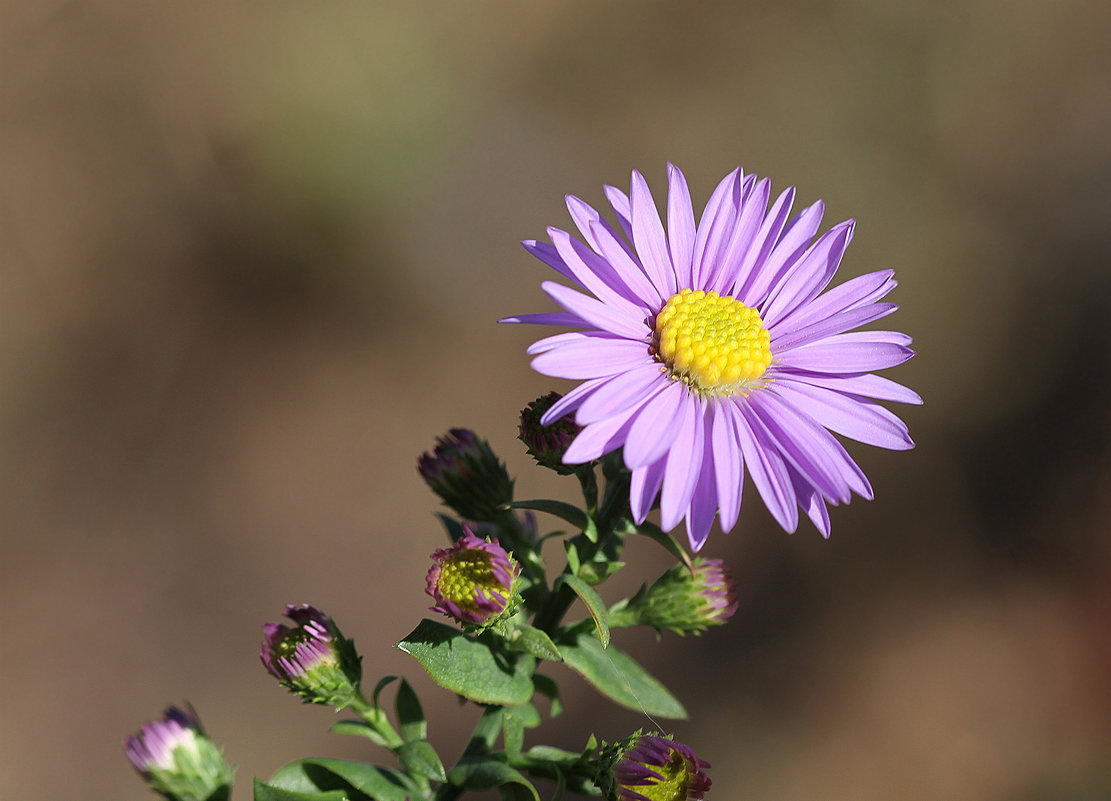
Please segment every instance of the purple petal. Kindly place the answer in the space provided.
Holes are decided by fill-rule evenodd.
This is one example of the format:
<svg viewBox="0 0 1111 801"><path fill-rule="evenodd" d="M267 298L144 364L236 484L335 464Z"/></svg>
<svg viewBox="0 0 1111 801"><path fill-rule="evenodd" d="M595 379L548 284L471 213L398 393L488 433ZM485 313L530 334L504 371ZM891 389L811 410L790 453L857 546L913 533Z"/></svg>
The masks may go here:
<svg viewBox="0 0 1111 801"><path fill-rule="evenodd" d="M893 303L876 303L843 311L799 329L793 329L781 324L771 331L771 346L774 353L781 353L796 347L820 340L833 335L843 333L881 318L897 310L898 306Z"/></svg>
<svg viewBox="0 0 1111 801"><path fill-rule="evenodd" d="M596 328L631 339L641 339L647 342L652 332L644 321L644 315L639 311L633 314L626 313L621 307L608 304L558 283L546 281L541 284L542 290L557 303L573 314L586 321Z"/></svg>
<svg viewBox="0 0 1111 801"><path fill-rule="evenodd" d="M764 218L770 193L770 181L765 178L751 185L744 198L740 215L722 264L723 268L707 288L725 294L736 284L745 254L756 245L755 236ZM748 178L755 179L751 174Z"/></svg>
<svg viewBox="0 0 1111 801"><path fill-rule="evenodd" d="M603 455L624 445L634 415L638 409L639 405L623 413L585 427L572 442L564 453L563 461L567 464L583 464L599 458Z"/></svg>
<svg viewBox="0 0 1111 801"><path fill-rule="evenodd" d="M557 378L580 379L598 378L611 375L641 366L651 360L646 343L620 339L598 339L591 341L567 344L556 349L547 351L535 357L531 363L532 368L542 374Z"/></svg>
<svg viewBox="0 0 1111 801"><path fill-rule="evenodd" d="M875 331L865 331L838 334L813 343L797 347L777 357L772 364L781 369L807 370L824 373L862 373L892 367L909 360L915 353L905 346L911 342L911 338L897 332Z"/></svg>
<svg viewBox="0 0 1111 801"><path fill-rule="evenodd" d="M639 525L643 523L650 511L661 486L664 474L666 460L661 458L657 462L637 468L632 471L630 486L630 506L634 521Z"/></svg>
<svg viewBox="0 0 1111 801"><path fill-rule="evenodd" d="M867 374L842 376L830 375L810 375L799 379L809 384L845 393L883 401L888 401L919 405L923 403L922 398L914 391L887 378L874 374Z"/></svg>
<svg viewBox="0 0 1111 801"><path fill-rule="evenodd" d="M599 421L620 412L654 393L656 385L668 381L658 365L653 363L606 379L601 379L602 382L587 400L583 402L576 415L576 422L583 425Z"/></svg>
<svg viewBox="0 0 1111 801"><path fill-rule="evenodd" d="M817 240L813 244L796 264L788 270L781 281L771 289L761 315L766 327L771 328L783 317L815 297L827 286L834 276L853 234L855 223L850 220L833 227Z"/></svg>
<svg viewBox="0 0 1111 801"><path fill-rule="evenodd" d="M573 195L567 195L565 199L569 213L586 242L597 252L602 253L595 240L596 236L593 232L595 225L608 232L610 236L620 243L630 257L634 255L632 251L628 246L616 233L606 220L591 206Z"/></svg>
<svg viewBox="0 0 1111 801"><path fill-rule="evenodd" d="M668 225L667 230L670 255L676 276L676 281L678 288L690 287L692 278L692 262L696 227L689 189L683 174L678 168L668 163L669 188L667 206Z"/></svg>
<svg viewBox="0 0 1111 801"><path fill-rule="evenodd" d="M895 450L913 449L914 444L904 423L889 410L873 402L856 398L806 383L802 380L781 379L776 386L776 392L821 425L834 432L864 443Z"/></svg>
<svg viewBox="0 0 1111 801"><path fill-rule="evenodd" d="M780 238L764 263L759 269L759 273L751 289L745 293L744 304L759 308L766 299L771 288L776 285L802 255L813 238L820 224L824 211L824 204L820 200L803 210L785 226Z"/></svg>
<svg viewBox="0 0 1111 801"><path fill-rule="evenodd" d="M602 254L629 292L633 294L646 309L657 310L662 306L663 302L659 292L645 273L639 262L629 254L623 242L607 229L595 224L592 228L594 239Z"/></svg>
<svg viewBox="0 0 1111 801"><path fill-rule="evenodd" d="M776 325L780 327L797 330L833 316L839 313L871 304L883 298L897 285L892 270L883 270L856 277L839 285L783 317Z"/></svg>
<svg viewBox="0 0 1111 801"><path fill-rule="evenodd" d="M646 272L662 296L668 297L676 292L675 273L670 257L666 238L660 216L646 182L640 173L634 169L631 180L630 197L632 212L633 240L636 251Z"/></svg>
<svg viewBox="0 0 1111 801"><path fill-rule="evenodd" d="M526 349L526 355L534 355L545 352L573 343L594 342L601 338L610 341L614 339L612 335L594 331L574 331L555 334L538 340Z"/></svg>
<svg viewBox="0 0 1111 801"><path fill-rule="evenodd" d="M636 417L623 451L625 465L631 470L656 461L665 454L678 434L677 420L680 414L686 390L680 382L670 381L652 396Z"/></svg>
<svg viewBox="0 0 1111 801"><path fill-rule="evenodd" d="M737 268L737 276L735 285L728 289L729 294L739 299L747 305L756 306L756 299L750 302L749 298L763 298L774 277L770 272L762 269L777 242L789 214L795 194L795 189L791 187L782 192L765 216L759 230L753 239L752 245L746 253Z"/></svg>
<svg viewBox="0 0 1111 801"><path fill-rule="evenodd" d="M737 428L741 447L748 473L770 512L785 531L792 534L798 527L798 508L788 470L774 443L761 422L745 405L738 404L732 407L737 412L732 416Z"/></svg>
<svg viewBox="0 0 1111 801"><path fill-rule="evenodd" d="M698 472L698 478L692 494L686 518L686 526L689 542L692 552L698 552L703 547L714 522L718 505L718 498L714 476L713 452L714 448L711 437L703 435L701 445L701 462ZM703 432L709 432L707 426Z"/></svg>
<svg viewBox="0 0 1111 801"><path fill-rule="evenodd" d="M555 248L551 244L534 240L526 240L521 243L528 252L567 278L578 283L573 272L565 264Z"/></svg>
<svg viewBox="0 0 1111 801"><path fill-rule="evenodd" d="M621 190L616 187L605 185L603 191L615 214L626 238L629 242L633 241L631 217L631 204L627 195Z"/></svg>
<svg viewBox="0 0 1111 801"><path fill-rule="evenodd" d="M723 257L725 245L735 226L742 192L743 174L739 166L719 182L704 209L696 233L692 270L692 287L701 287L706 285L708 277L712 275L716 264Z"/></svg>
<svg viewBox="0 0 1111 801"><path fill-rule="evenodd" d="M499 319L498 323L511 323L545 325L578 327L582 328L589 327L586 321L574 314L563 312L518 315Z"/></svg>
<svg viewBox="0 0 1111 801"><path fill-rule="evenodd" d="M705 413L700 399L684 391L679 415L675 421L676 436L667 453L665 471L660 503L661 527L668 532L688 513L694 488L698 480L702 463Z"/></svg>
<svg viewBox="0 0 1111 801"><path fill-rule="evenodd" d="M560 229L549 228L548 231L557 250L569 268L575 274L576 282L600 300L631 315L636 315L644 313L635 295L629 291L625 283L619 279L610 263L590 250L587 246Z"/></svg>
<svg viewBox="0 0 1111 801"><path fill-rule="evenodd" d="M733 415L722 408L722 404L732 402L722 401L712 407L714 411L711 427L711 437L716 485L716 493L719 500L720 514L720 524L723 531L730 531L737 522L741 503L744 469L744 463L738 440L738 434L732 420Z"/></svg>
<svg viewBox="0 0 1111 801"><path fill-rule="evenodd" d="M823 538L828 538L830 534L830 520L825 500L819 492L796 473L792 471L791 477L795 493L798 499L798 505L804 510Z"/></svg>
<svg viewBox="0 0 1111 801"><path fill-rule="evenodd" d="M556 401L540 418L540 425L549 426L569 413L577 410L591 395L597 388L609 379L605 378L599 378L586 381L570 390L566 395Z"/></svg>

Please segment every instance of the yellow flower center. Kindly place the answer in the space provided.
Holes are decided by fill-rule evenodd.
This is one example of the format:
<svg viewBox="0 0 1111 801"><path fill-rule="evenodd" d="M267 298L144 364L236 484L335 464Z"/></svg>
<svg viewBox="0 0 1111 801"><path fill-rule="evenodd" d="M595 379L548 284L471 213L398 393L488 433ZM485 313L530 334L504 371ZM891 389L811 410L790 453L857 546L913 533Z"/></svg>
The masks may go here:
<svg viewBox="0 0 1111 801"><path fill-rule="evenodd" d="M665 765L644 765L662 777L647 786L637 786L636 790L652 801L685 801L688 797L690 775L686 765L686 761L678 752L673 752L671 757Z"/></svg>
<svg viewBox="0 0 1111 801"><path fill-rule="evenodd" d="M473 549L466 549L450 555L443 561L436 587L444 597L462 608L477 609L477 604L475 599L479 587L489 595L492 591L505 595L505 589L496 578L489 555L484 552Z"/></svg>
<svg viewBox="0 0 1111 801"><path fill-rule="evenodd" d="M757 311L744 305L732 297L724 297L713 291L684 289L671 297L656 317L655 328L658 337L657 352L660 359L668 368L672 377L685 382L696 391L705 394L725 395L753 387L771 364L770 336Z"/></svg>

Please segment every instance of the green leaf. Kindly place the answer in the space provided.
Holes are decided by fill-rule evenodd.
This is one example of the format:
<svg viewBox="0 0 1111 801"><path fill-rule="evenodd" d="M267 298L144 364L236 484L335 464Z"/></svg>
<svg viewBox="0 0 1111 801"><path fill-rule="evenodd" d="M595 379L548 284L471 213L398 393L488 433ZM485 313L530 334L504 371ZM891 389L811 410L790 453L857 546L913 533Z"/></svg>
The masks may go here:
<svg viewBox="0 0 1111 801"><path fill-rule="evenodd" d="M647 537L658 543L673 555L693 573L694 569L691 556L671 535L665 532L657 525L649 521L645 521L639 525L634 525L631 521L627 521L627 526L621 532L627 534L639 534Z"/></svg>
<svg viewBox="0 0 1111 801"><path fill-rule="evenodd" d="M625 566L626 562L606 559L603 556L599 562L600 554L592 560L582 564L576 574L591 586L599 585Z"/></svg>
<svg viewBox="0 0 1111 801"><path fill-rule="evenodd" d="M558 645L564 657L564 663L580 674L600 692L622 706L654 716L675 719L687 718L687 713L683 706L664 686L628 655L614 647L604 650L600 642L588 632L580 632L567 640L559 640Z"/></svg>
<svg viewBox="0 0 1111 801"><path fill-rule="evenodd" d="M550 699L550 709L549 713L552 718L557 717L562 711L562 704L560 698L559 688L557 684L554 680L547 676L536 673L533 677L533 681L536 692L541 694Z"/></svg>
<svg viewBox="0 0 1111 801"><path fill-rule="evenodd" d="M528 653L537 658L556 662L563 661L558 649L546 632L526 624L518 624L513 632L513 639L509 641L510 647Z"/></svg>
<svg viewBox="0 0 1111 801"><path fill-rule="evenodd" d="M502 710L502 721L504 750L508 758L515 759L520 753L523 745L524 729L524 721L508 710Z"/></svg>
<svg viewBox="0 0 1111 801"><path fill-rule="evenodd" d="M335 733L365 737L381 747L391 748L393 744L384 738L373 726L363 721L355 720L342 720L332 725L328 731Z"/></svg>
<svg viewBox="0 0 1111 801"><path fill-rule="evenodd" d="M552 500L537 499L533 500L516 501L505 505L504 508L527 509L548 513L560 518L580 529L585 531L588 526L593 529L593 524L584 511L568 503Z"/></svg>
<svg viewBox="0 0 1111 801"><path fill-rule="evenodd" d="M604 602L596 590L579 577L571 574L563 574L556 580L556 587L560 584L566 584L576 593L586 606L592 617L597 628L603 650L609 645L610 633L606 620L607 608Z"/></svg>
<svg viewBox="0 0 1111 801"><path fill-rule="evenodd" d="M399 748L396 753L401 763L410 774L441 782L447 780L443 765L434 748L426 740L415 740L407 743Z"/></svg>
<svg viewBox="0 0 1111 801"><path fill-rule="evenodd" d="M507 706L518 706L528 701L532 694L533 688L530 676L534 667L532 656L495 653L484 643L465 636L452 627L425 619L398 645L399 649L415 658L439 685L479 703Z"/></svg>
<svg viewBox="0 0 1111 801"><path fill-rule="evenodd" d="M402 801L415 795L416 787L408 776L398 771L366 764L332 759L304 759L288 764L275 773L268 784L275 788L308 794L339 790L349 795L354 791L380 801Z"/></svg>
<svg viewBox="0 0 1111 801"><path fill-rule="evenodd" d="M380 707L379 701L379 697L384 688L394 681L398 680L399 676L387 675L380 679L375 686L372 696L372 705L377 708Z"/></svg>
<svg viewBox="0 0 1111 801"><path fill-rule="evenodd" d="M427 733L427 725L419 699L409 683L403 678L399 685L395 706L400 728L400 734L405 742L417 741L426 739Z"/></svg>
<svg viewBox="0 0 1111 801"><path fill-rule="evenodd" d="M539 795L535 788L520 772L501 761L488 757L464 757L448 774L448 779L451 784L473 790L486 789L511 784L519 784L529 792L527 797L535 801L539 801Z"/></svg>
<svg viewBox="0 0 1111 801"><path fill-rule="evenodd" d="M347 801L347 797L344 791L338 790L323 792L301 792L280 788L263 782L255 777L253 788L254 801Z"/></svg>

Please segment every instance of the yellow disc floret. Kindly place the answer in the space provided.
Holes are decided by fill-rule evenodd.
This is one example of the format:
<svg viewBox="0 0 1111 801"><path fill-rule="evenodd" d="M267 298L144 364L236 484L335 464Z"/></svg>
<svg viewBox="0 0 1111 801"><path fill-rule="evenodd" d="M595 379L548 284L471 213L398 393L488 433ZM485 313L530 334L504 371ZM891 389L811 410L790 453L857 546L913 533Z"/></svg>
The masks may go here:
<svg viewBox="0 0 1111 801"><path fill-rule="evenodd" d="M705 394L723 395L752 388L771 364L770 336L757 311L744 305L734 298L700 290L684 289L671 297L656 317L657 354L674 378L684 381L695 390Z"/></svg>

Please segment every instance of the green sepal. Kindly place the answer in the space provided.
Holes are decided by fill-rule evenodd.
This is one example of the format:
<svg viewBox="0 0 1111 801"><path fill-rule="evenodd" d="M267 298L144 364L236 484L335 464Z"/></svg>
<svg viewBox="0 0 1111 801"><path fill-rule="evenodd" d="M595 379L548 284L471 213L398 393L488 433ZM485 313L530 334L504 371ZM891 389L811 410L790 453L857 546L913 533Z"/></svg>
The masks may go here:
<svg viewBox="0 0 1111 801"><path fill-rule="evenodd" d="M446 774L442 762L433 746L425 740L415 740L402 745L396 752L398 759L406 770L412 775L442 782L446 780Z"/></svg>
<svg viewBox="0 0 1111 801"><path fill-rule="evenodd" d="M539 659L557 662L562 661L562 657L557 647L546 632L526 624L516 624L512 630L507 634L506 641L511 649L530 654Z"/></svg>
<svg viewBox="0 0 1111 801"><path fill-rule="evenodd" d="M484 642L464 635L454 628L425 618L406 638L397 645L399 649L415 658L438 685L479 703L506 706L518 706L528 701L534 691L530 676L536 663L530 655L495 652Z"/></svg>
<svg viewBox="0 0 1111 801"><path fill-rule="evenodd" d="M342 790L337 790L322 792L300 792L273 786L255 777L253 787L253 795L254 801L348 801L347 794Z"/></svg>
<svg viewBox="0 0 1111 801"><path fill-rule="evenodd" d="M309 794L340 790L350 797L353 790L379 801L405 801L406 797L415 797L418 793L418 786L407 775L399 771L356 762L342 760L313 758L295 761L278 770L268 783L273 788Z"/></svg>
<svg viewBox="0 0 1111 801"><path fill-rule="evenodd" d="M650 715L672 719L686 719L686 710L670 691L627 654L612 646L607 651L591 633L581 631L557 641L566 665L581 675L601 693L624 707Z"/></svg>
<svg viewBox="0 0 1111 801"><path fill-rule="evenodd" d="M596 590L580 577L573 574L566 573L559 576L555 583L556 589L561 584L565 584L572 589L588 609L597 629L600 641L603 649L608 647L610 639L610 633L607 621L607 606Z"/></svg>
<svg viewBox="0 0 1111 801"><path fill-rule="evenodd" d="M583 510L571 504L554 500L537 499L533 500L517 501L506 504L501 508L514 509L526 509L544 512L560 518L580 529L593 542L597 542L598 535L594 523Z"/></svg>
<svg viewBox="0 0 1111 801"><path fill-rule="evenodd" d="M419 699L409 683L405 679L401 679L395 701L395 707L402 739L407 743L427 739L427 723Z"/></svg>
<svg viewBox="0 0 1111 801"><path fill-rule="evenodd" d="M519 785L529 793L524 797L539 801L539 795L536 789L523 774L501 761L492 757L464 757L448 773L448 781L453 785L472 790L487 789L512 784Z"/></svg>
<svg viewBox="0 0 1111 801"><path fill-rule="evenodd" d="M563 710L558 685L554 680L547 676L540 674L535 674L532 678L534 686L536 691L550 700L550 705L549 716L553 718L559 716Z"/></svg>

